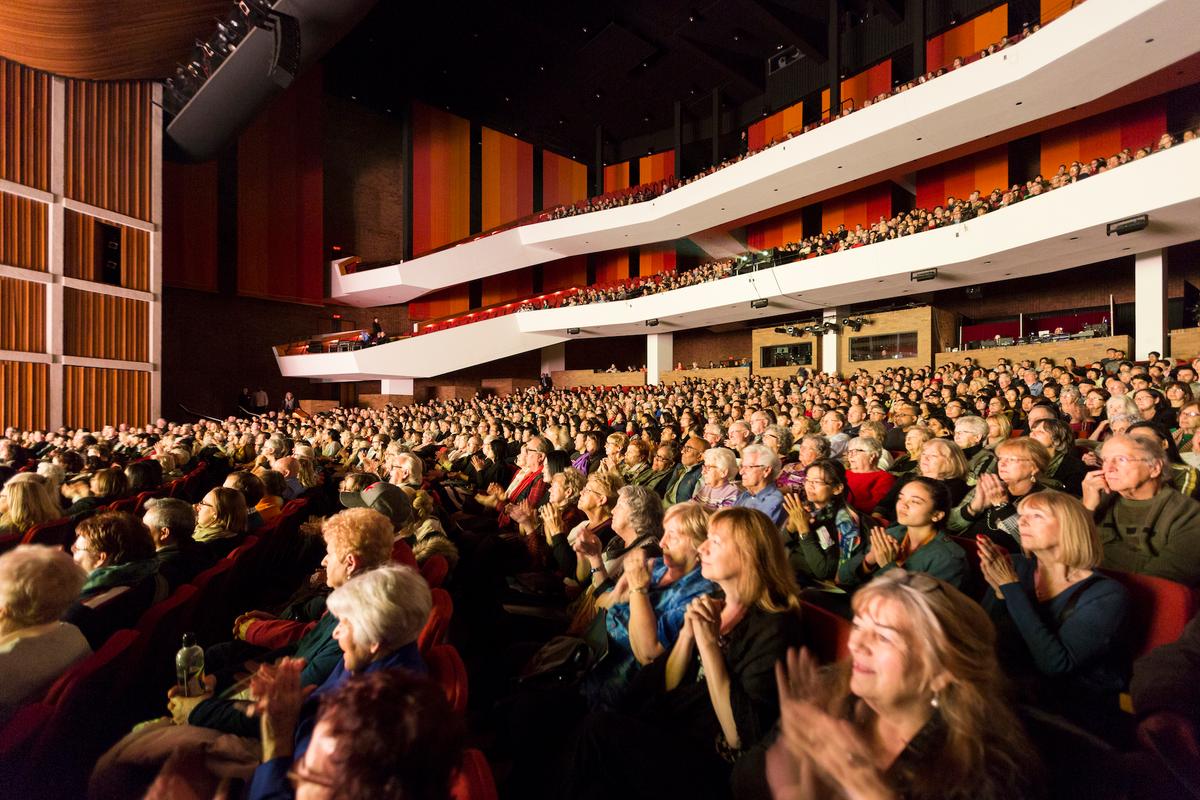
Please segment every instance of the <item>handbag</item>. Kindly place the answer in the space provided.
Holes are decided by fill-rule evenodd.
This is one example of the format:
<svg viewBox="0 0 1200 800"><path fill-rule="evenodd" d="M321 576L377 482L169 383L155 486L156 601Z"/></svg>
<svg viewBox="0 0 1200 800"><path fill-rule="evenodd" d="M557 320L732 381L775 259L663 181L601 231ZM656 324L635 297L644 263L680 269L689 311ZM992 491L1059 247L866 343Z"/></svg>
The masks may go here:
<svg viewBox="0 0 1200 800"><path fill-rule="evenodd" d="M516 682L523 685L569 685L578 682L590 667L593 662L593 653L587 641L579 637L565 636L555 636L541 647L525 665L517 675Z"/></svg>

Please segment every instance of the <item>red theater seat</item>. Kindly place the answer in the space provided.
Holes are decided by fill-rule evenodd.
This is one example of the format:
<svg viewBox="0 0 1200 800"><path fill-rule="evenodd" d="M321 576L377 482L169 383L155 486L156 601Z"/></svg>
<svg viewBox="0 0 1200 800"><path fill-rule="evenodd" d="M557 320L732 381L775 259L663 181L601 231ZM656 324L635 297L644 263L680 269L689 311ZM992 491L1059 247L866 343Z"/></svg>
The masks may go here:
<svg viewBox="0 0 1200 800"><path fill-rule="evenodd" d="M1134 639L1131 643L1135 657L1140 657L1156 647L1174 642L1178 639L1189 620L1195 615L1197 608L1196 594L1189 587L1166 579L1148 575L1101 569L1102 573L1120 582L1129 593L1133 609L1133 625Z"/></svg>
<svg viewBox="0 0 1200 800"><path fill-rule="evenodd" d="M453 800L497 800L498 795L490 766L480 750L472 748L465 751L462 764L452 783L451 794Z"/></svg>

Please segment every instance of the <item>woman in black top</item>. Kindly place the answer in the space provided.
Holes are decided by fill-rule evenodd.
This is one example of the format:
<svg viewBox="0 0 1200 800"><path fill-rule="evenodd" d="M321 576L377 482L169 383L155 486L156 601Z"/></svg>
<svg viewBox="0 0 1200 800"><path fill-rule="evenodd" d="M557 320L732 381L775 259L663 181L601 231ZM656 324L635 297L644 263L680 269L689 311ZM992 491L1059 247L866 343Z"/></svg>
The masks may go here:
<svg viewBox="0 0 1200 800"><path fill-rule="evenodd" d="M682 631L672 650L640 671L631 692L639 699L632 714L594 713L586 717L575 743L562 796L575 800L623 798L718 797L727 794L730 765L772 728L778 715L778 697L774 683L775 664L800 637L797 591L777 529L770 519L755 509L733 508L717 512L710 520L708 538L700 549L702 575L718 584L724 597L714 594L697 598L689 605Z"/></svg>

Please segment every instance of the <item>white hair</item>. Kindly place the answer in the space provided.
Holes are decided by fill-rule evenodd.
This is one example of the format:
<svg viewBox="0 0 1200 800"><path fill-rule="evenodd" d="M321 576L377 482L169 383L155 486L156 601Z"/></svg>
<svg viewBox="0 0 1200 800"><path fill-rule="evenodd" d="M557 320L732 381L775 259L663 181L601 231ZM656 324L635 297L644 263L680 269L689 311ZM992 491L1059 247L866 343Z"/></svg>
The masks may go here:
<svg viewBox="0 0 1200 800"><path fill-rule="evenodd" d="M769 473L767 477L767 483L773 482L778 476L782 467L782 463L778 455L770 447L760 444L751 444L744 448L742 455L744 461L747 456L757 454L761 465L769 466Z"/></svg>
<svg viewBox="0 0 1200 800"><path fill-rule="evenodd" d="M961 430L976 436L982 441L986 440L989 434L988 426L985 419L976 415L960 416L955 422L954 428L956 431Z"/></svg>
<svg viewBox="0 0 1200 800"><path fill-rule="evenodd" d="M724 447L714 447L705 451L703 457L705 463L722 471L726 480L732 480L737 473L737 460L732 450Z"/></svg>
<svg viewBox="0 0 1200 800"><path fill-rule="evenodd" d="M0 604L10 619L22 628L45 624L60 618L78 597L86 579L86 573L61 548L39 545L21 545L0 557Z"/></svg>
<svg viewBox="0 0 1200 800"><path fill-rule="evenodd" d="M414 642L428 620L432 606L432 597L430 589L424 578L411 567L387 564L352 578L332 593L327 600L327 608L336 618L347 620L352 626L356 643L363 646L378 644L392 649Z"/></svg>

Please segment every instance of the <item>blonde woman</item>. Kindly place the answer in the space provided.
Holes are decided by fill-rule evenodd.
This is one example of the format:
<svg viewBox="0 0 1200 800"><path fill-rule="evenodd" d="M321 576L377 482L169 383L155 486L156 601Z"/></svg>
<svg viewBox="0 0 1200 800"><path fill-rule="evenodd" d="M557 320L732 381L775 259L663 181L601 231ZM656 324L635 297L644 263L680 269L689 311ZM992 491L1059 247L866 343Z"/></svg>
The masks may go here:
<svg viewBox="0 0 1200 800"><path fill-rule="evenodd" d="M433 499L429 493L419 489L412 497L412 517L409 523L402 528L399 535L411 548L418 564L422 564L434 555L442 555L447 561L452 571L459 558L458 549L448 537L439 519L436 515Z"/></svg>
<svg viewBox="0 0 1200 800"><path fill-rule="evenodd" d="M26 534L34 526L60 518L63 514L55 499L51 496L44 480L36 480L42 477L33 473L23 473L9 480L0 491L0 537Z"/></svg>
<svg viewBox="0 0 1200 800"><path fill-rule="evenodd" d="M217 487L209 491L200 502L195 505L197 517L194 539L214 561L224 557L240 543L245 534L248 514L244 497L240 491L223 487Z"/></svg>
<svg viewBox="0 0 1200 800"><path fill-rule="evenodd" d="M1046 488L1041 479L1050 461L1049 451L1039 442L1028 436L1003 441L995 450L997 471L980 475L978 483L951 513L948 525L949 530L958 535L976 537L983 534L1008 551L1017 551L1019 542L1017 502L1025 496Z"/></svg>
<svg viewBox="0 0 1200 800"><path fill-rule="evenodd" d="M1054 490L1047 490L1023 498L1017 506L1022 553L1011 555L984 538L979 539L980 567L989 588L981 602L998 628L1001 657L1009 675L1023 677L1039 707L1049 706L1093 730L1104 723L1103 709L1116 711L1130 665L1125 643L1125 624L1131 610L1128 594L1119 582L1096 571L1104 554L1091 513L1073 496Z"/></svg>
<svg viewBox="0 0 1200 800"><path fill-rule="evenodd" d="M609 435L605 441L605 455L601 460L598 468L600 471L621 473L624 463L624 455L628 444L629 438L626 434L618 432Z"/></svg>

